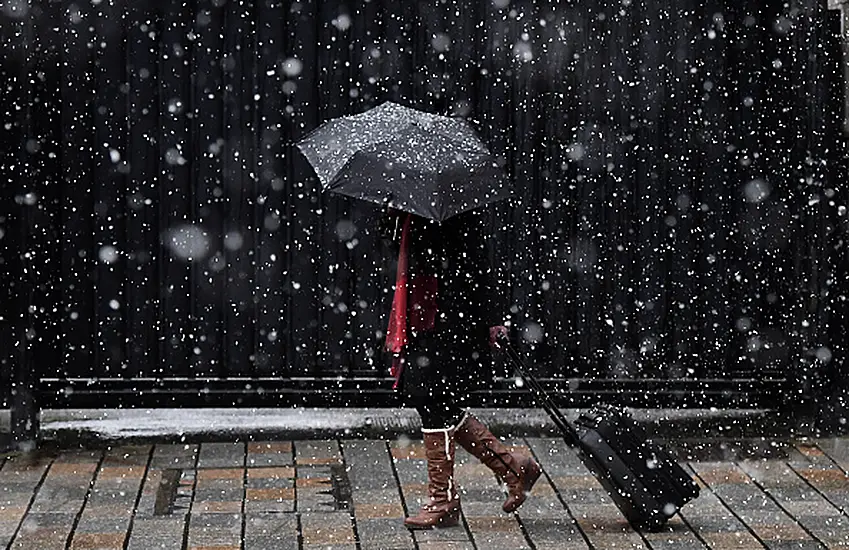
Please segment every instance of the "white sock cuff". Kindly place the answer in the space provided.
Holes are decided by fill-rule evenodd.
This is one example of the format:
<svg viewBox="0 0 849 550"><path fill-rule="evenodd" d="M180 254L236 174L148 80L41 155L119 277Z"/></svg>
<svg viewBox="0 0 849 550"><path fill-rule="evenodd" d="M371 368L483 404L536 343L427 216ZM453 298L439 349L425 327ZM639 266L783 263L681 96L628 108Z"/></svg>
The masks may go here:
<svg viewBox="0 0 849 550"><path fill-rule="evenodd" d="M456 430L466 421L467 417L472 416L470 412L464 411L463 415L457 423L456 425L443 428L421 428L422 433L434 433L446 431L452 431Z"/></svg>

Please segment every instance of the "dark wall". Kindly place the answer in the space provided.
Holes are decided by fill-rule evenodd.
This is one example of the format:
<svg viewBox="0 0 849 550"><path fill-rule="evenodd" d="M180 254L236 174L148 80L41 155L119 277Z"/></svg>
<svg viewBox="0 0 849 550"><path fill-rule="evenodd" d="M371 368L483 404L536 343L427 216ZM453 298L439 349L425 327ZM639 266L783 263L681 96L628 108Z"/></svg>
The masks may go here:
<svg viewBox="0 0 849 550"><path fill-rule="evenodd" d="M293 142L326 119L363 110L389 99L427 110L471 117L515 182L516 198L492 211L493 261L502 268L515 336L551 374L582 377L692 379L784 377L807 360L811 371L843 359L831 338L844 330L830 307L848 292L845 271L845 166L839 132L839 81L836 13L826 10L826 1L655 1L561 2L235 1L145 2L106 0L100 3L43 1L2 10L4 109L13 122L4 135L4 239L4 311L1 382L8 380L14 343L28 324L43 325L36 343L22 352L47 377L294 376L359 372L383 374L380 346L393 270L372 230L375 213L369 206L324 195ZM20 251L36 251L33 279L23 278Z"/></svg>

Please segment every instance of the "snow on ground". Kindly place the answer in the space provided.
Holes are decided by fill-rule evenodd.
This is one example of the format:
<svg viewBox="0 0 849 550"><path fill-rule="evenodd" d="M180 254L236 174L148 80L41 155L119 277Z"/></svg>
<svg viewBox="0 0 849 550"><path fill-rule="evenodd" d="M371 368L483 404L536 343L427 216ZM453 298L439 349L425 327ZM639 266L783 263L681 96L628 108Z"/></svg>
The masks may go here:
<svg viewBox="0 0 849 550"><path fill-rule="evenodd" d="M82 434L99 439L122 439L214 435L219 438L268 434L289 434L293 437L306 437L312 432L322 437L328 434L362 434L379 435L385 432L387 436L401 432L416 432L420 426L418 416L413 409L313 408L238 408L164 409L89 409L47 410L42 413L42 432L49 439L51 434ZM721 435L724 429L761 425L771 412L758 409L735 410L679 409L640 409L631 411L635 419L664 431L675 431L675 426L711 425L713 435ZM551 430L551 423L541 409L474 409L474 413L486 423L503 431ZM8 410L0 410L0 432L8 432L10 424ZM574 419L580 411L567 410L567 417Z"/></svg>

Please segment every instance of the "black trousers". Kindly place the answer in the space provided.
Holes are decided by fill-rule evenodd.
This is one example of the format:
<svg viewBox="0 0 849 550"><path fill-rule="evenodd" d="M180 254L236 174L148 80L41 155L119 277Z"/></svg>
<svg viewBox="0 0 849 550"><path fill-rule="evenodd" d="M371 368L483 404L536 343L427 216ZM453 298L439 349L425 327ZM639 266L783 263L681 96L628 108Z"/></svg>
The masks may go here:
<svg viewBox="0 0 849 550"><path fill-rule="evenodd" d="M455 397L443 391L437 389L429 395L405 395L405 404L410 407L414 407L420 415L423 429L433 430L438 429L447 429L456 427L465 414L465 410L457 401Z"/></svg>
<svg viewBox="0 0 849 550"><path fill-rule="evenodd" d="M404 405L416 409L420 416L423 429L445 429L455 427L462 419L465 413L465 404L469 394L465 375L457 372L458 358L461 362L464 358L461 352L446 348L445 342L435 340L433 334L420 334L411 338L400 385L400 389Z"/></svg>

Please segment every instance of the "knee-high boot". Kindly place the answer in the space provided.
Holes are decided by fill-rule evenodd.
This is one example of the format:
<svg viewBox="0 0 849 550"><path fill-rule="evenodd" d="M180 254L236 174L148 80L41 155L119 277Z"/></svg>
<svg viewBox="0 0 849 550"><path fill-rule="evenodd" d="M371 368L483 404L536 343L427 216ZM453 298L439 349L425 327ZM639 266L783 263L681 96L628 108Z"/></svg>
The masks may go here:
<svg viewBox="0 0 849 550"><path fill-rule="evenodd" d="M523 504L528 493L541 475L541 467L530 457L512 453L474 416L468 414L457 428L455 434L455 439L464 449L477 458L506 483L508 490L508 497L502 506L503 511L510 513L514 511Z"/></svg>
<svg viewBox="0 0 849 550"><path fill-rule="evenodd" d="M449 527L459 524L460 506L460 500L454 482L454 429L422 431L426 452L428 480L428 492L429 500L415 516L407 517L404 522L405 526L410 529L429 529L433 527Z"/></svg>

